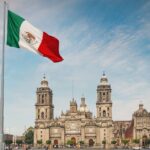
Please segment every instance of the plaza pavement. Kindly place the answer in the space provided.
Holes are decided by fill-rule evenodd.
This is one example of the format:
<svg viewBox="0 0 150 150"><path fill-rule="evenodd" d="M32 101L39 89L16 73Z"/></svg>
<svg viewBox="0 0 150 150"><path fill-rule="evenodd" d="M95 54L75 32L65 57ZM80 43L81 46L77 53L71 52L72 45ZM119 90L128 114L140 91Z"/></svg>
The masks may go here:
<svg viewBox="0 0 150 150"><path fill-rule="evenodd" d="M81 149L73 148L60 148L56 149L50 149L53 150L100 150L100 148L85 148ZM28 149L31 150L46 150L44 149ZM19 149L17 150L21 150L23 149ZM15 150L15 149L14 148L14 150ZM101 148L101 150L102 150L102 149Z"/></svg>
<svg viewBox="0 0 150 150"><path fill-rule="evenodd" d="M105 150L101 148L92 148L88 147L90 148L79 148L81 149L73 148L55 148L49 150ZM134 150L132 149L106 149L109 150ZM35 149L28 149L31 150L46 150L44 149L37 149L33 148ZM139 149L142 150L150 150L150 149ZM23 149L19 149L17 150L21 150Z"/></svg>

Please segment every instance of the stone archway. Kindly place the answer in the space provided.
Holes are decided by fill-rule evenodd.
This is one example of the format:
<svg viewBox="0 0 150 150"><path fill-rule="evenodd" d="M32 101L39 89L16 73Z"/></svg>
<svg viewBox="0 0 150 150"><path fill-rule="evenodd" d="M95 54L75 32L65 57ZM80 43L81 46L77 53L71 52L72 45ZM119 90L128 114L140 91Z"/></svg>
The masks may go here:
<svg viewBox="0 0 150 150"><path fill-rule="evenodd" d="M77 138L73 137L71 139L73 145L76 145L76 139Z"/></svg>
<svg viewBox="0 0 150 150"><path fill-rule="evenodd" d="M93 139L89 139L89 145L91 148L94 144L94 143Z"/></svg>
<svg viewBox="0 0 150 150"><path fill-rule="evenodd" d="M58 140L56 138L54 141L54 145L58 145Z"/></svg>
<svg viewBox="0 0 150 150"><path fill-rule="evenodd" d="M147 143L146 142L147 140L147 136L145 134L142 138L142 146L145 147Z"/></svg>

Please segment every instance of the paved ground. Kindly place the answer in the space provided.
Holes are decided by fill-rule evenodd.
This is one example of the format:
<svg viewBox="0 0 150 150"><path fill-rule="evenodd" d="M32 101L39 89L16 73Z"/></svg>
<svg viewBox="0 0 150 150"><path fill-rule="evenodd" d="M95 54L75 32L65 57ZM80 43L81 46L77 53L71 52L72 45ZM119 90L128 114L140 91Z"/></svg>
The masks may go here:
<svg viewBox="0 0 150 150"><path fill-rule="evenodd" d="M54 148L50 150L80 150L76 148L58 148L54 149ZM79 149L82 150L101 150L103 149L97 148L81 148ZM35 149L29 149L32 150L46 150L44 149L37 149L33 148ZM21 150L23 149L19 149L17 150ZM14 150L15 150L15 149L14 148ZM129 149L128 148L128 150L129 150Z"/></svg>
<svg viewBox="0 0 150 150"><path fill-rule="evenodd" d="M51 150L79 150L75 148L64 148L65 149L59 148L59 149L51 149ZM82 148L80 150L100 150L100 149L97 148L85 148L85 149L83 149ZM45 149L30 149L30 150L45 150ZM18 149L18 150L22 150L22 149ZM101 150L103 150L101 149Z"/></svg>
<svg viewBox="0 0 150 150"><path fill-rule="evenodd" d="M56 149L50 149L53 150L79 150L75 148L58 148ZM97 148L80 148L80 150L103 150L105 149ZM132 149L112 149L115 150L134 150ZM46 150L44 149L29 149L32 150ZM150 149L140 149L143 150L150 150ZM20 148L19 150L21 150Z"/></svg>
<svg viewBox="0 0 150 150"><path fill-rule="evenodd" d="M63 148L65 149L60 148L58 149L50 149L53 150L79 150L75 148ZM79 149L82 150L101 150L97 148L95 149L91 148L88 148L84 149ZM46 150L44 149L29 149L32 150ZM23 149L19 149L17 150L21 150ZM16 150L15 148L14 150Z"/></svg>
<svg viewBox="0 0 150 150"><path fill-rule="evenodd" d="M89 147L87 148L79 148L81 149L73 148L53 148L49 150L105 150L101 148L93 148ZM43 148L44 149L41 148L33 148L28 150L46 150ZM109 149L112 150L134 150L132 149ZM139 149L142 150L150 150L150 148L148 149L149 148L145 149ZM21 149L17 149L18 150L23 150ZM13 150L17 150L15 149L13 149ZM107 150L108 150L108 149L107 148Z"/></svg>
<svg viewBox="0 0 150 150"><path fill-rule="evenodd" d="M79 149L75 148L54 148L52 149L50 150L79 150ZM105 150L101 148L92 148L88 147L90 148L80 148L80 149L81 150ZM132 149L111 149L114 150L134 150ZM32 150L46 150L44 149L29 149ZM150 150L150 148L148 149L139 149L142 150ZM21 150L21 149L20 148L20 150Z"/></svg>

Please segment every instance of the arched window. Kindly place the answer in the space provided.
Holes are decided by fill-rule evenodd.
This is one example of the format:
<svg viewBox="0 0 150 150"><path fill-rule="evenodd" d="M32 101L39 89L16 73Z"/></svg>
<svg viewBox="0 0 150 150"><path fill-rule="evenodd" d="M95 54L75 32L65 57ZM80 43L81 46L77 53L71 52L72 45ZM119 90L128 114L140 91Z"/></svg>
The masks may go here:
<svg viewBox="0 0 150 150"><path fill-rule="evenodd" d="M44 103L44 99L42 97L42 105Z"/></svg>
<svg viewBox="0 0 150 150"><path fill-rule="evenodd" d="M43 105L44 101L44 94L42 94L41 97L41 102Z"/></svg>
<svg viewBox="0 0 150 150"><path fill-rule="evenodd" d="M44 112L41 113L41 118L44 119Z"/></svg>
<svg viewBox="0 0 150 150"><path fill-rule="evenodd" d="M47 119L47 109L45 110L46 112L46 116L45 116Z"/></svg>
<svg viewBox="0 0 150 150"><path fill-rule="evenodd" d="M107 111L109 111L109 107L107 107Z"/></svg>
<svg viewBox="0 0 150 150"><path fill-rule="evenodd" d="M103 117L106 117L106 112L107 111L103 110Z"/></svg>
<svg viewBox="0 0 150 150"><path fill-rule="evenodd" d="M40 113L40 109L38 109L38 120L40 117L39 118Z"/></svg>
<svg viewBox="0 0 150 150"><path fill-rule="evenodd" d="M40 103L40 95L38 95L38 103Z"/></svg>

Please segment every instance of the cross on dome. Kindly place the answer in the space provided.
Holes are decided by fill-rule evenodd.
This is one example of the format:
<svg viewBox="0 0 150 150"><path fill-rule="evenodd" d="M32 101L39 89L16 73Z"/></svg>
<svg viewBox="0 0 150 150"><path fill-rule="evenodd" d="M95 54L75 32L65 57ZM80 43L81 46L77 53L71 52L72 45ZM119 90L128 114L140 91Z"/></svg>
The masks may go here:
<svg viewBox="0 0 150 150"><path fill-rule="evenodd" d="M109 85L107 77L104 71L103 70L103 74L100 80L100 85Z"/></svg>
<svg viewBox="0 0 150 150"><path fill-rule="evenodd" d="M44 72L43 78L45 81L46 77L45 74Z"/></svg>
<svg viewBox="0 0 150 150"><path fill-rule="evenodd" d="M105 71L103 71L103 76L105 76Z"/></svg>
<svg viewBox="0 0 150 150"><path fill-rule="evenodd" d="M48 81L46 79L45 73L43 76L43 80L41 82L41 86L44 87L48 87Z"/></svg>

